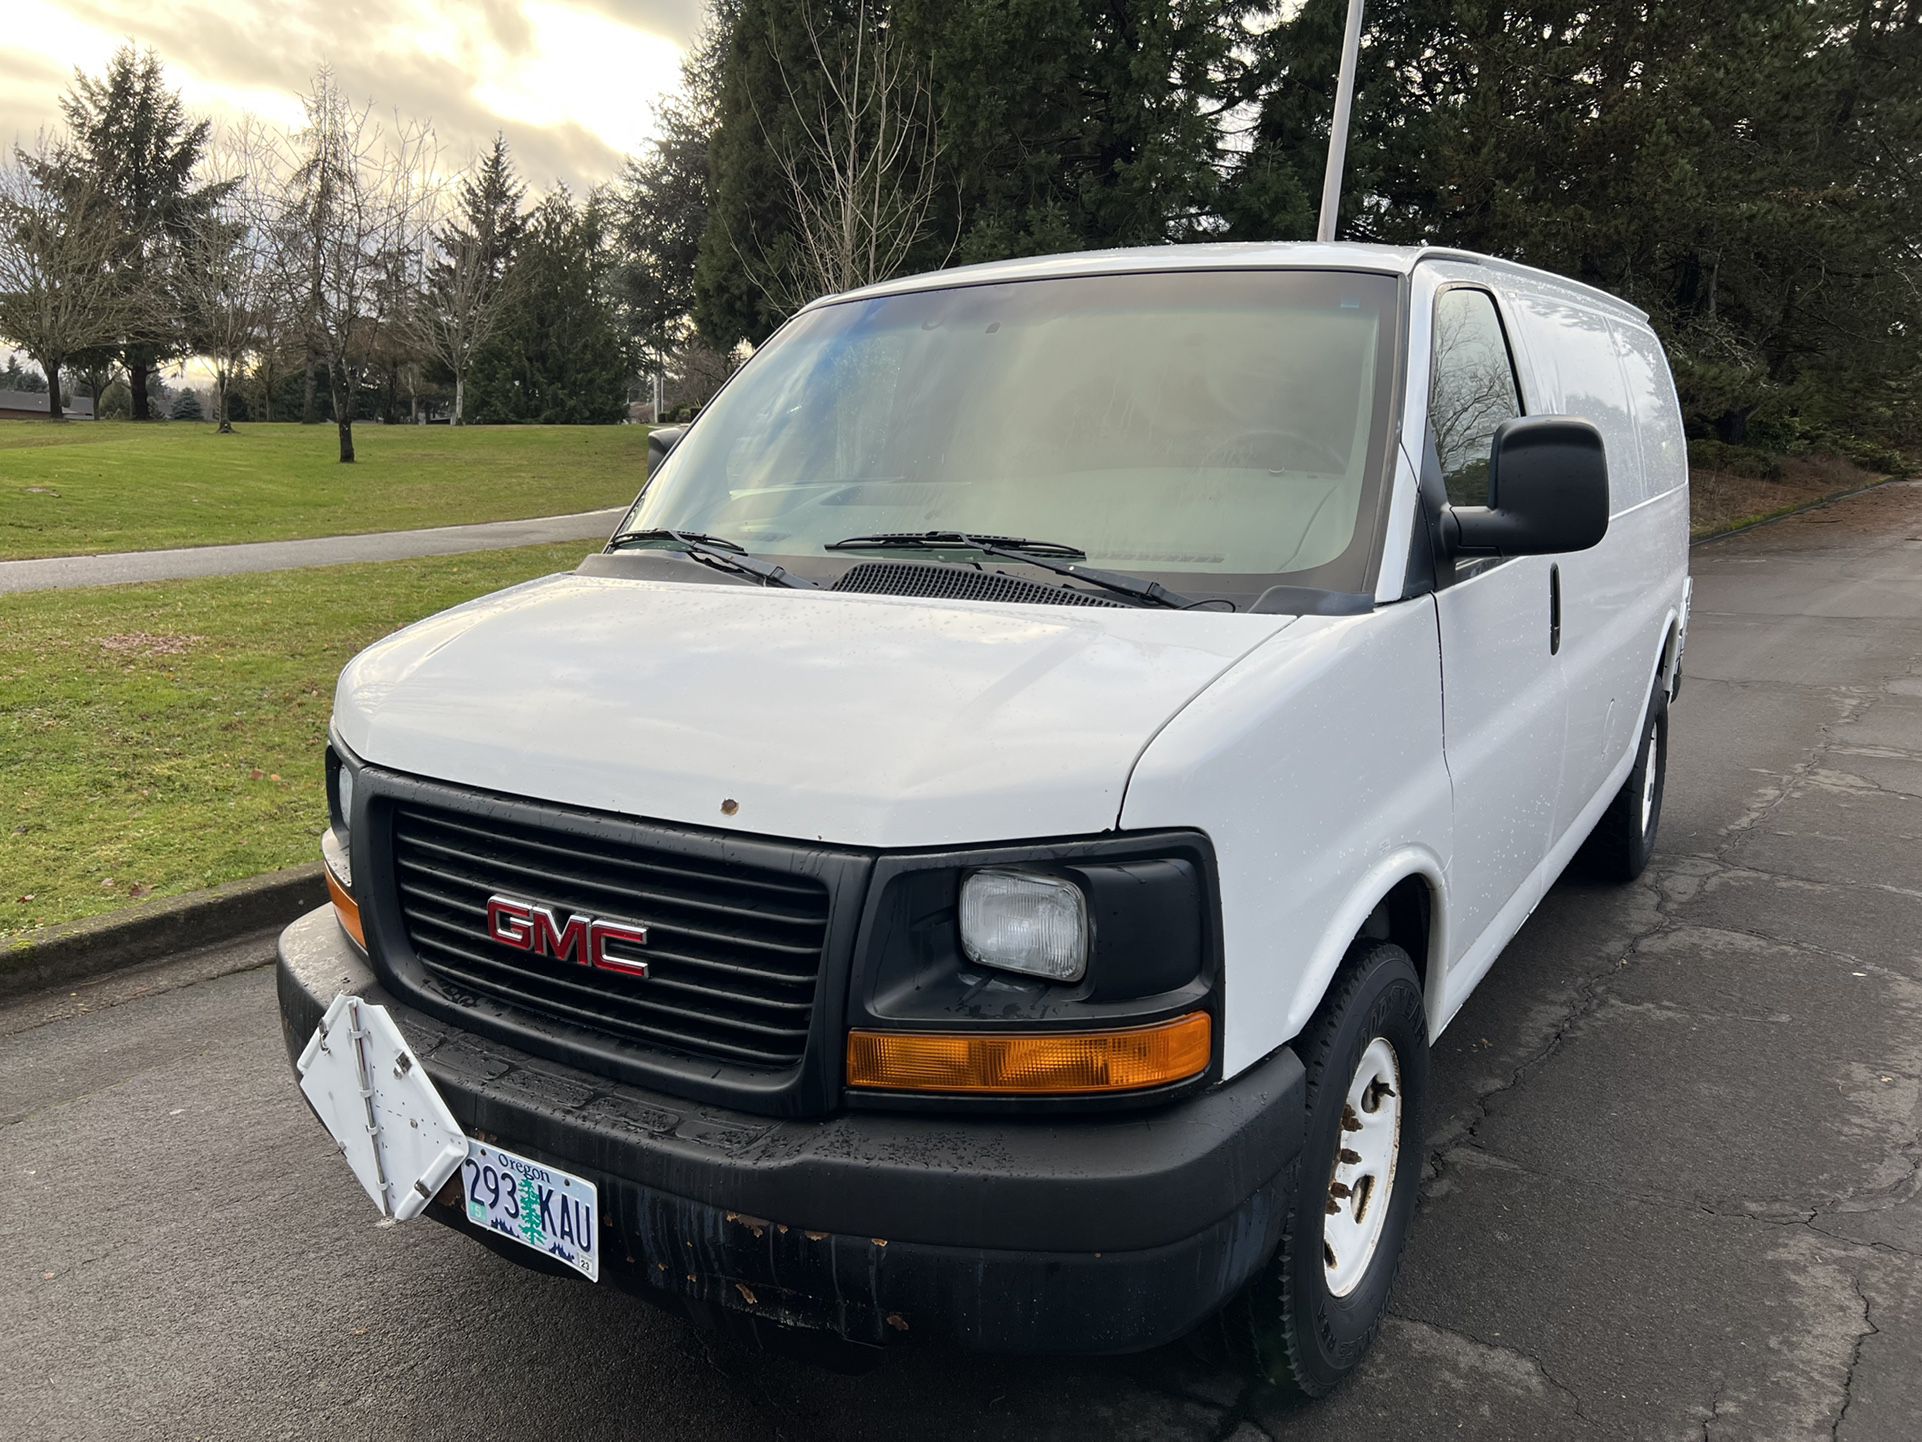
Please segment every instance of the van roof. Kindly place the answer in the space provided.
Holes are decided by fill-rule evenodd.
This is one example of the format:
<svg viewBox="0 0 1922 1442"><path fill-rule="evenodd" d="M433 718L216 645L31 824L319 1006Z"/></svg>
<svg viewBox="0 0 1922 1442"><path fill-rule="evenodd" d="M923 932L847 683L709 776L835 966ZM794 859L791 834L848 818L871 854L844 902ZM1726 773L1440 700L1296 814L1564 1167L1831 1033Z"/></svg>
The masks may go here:
<svg viewBox="0 0 1922 1442"><path fill-rule="evenodd" d="M1614 313L1646 319L1644 312L1609 293L1553 273L1495 257L1443 247L1311 242L1233 242L1150 246L1065 253L962 266L896 278L817 300L816 304L965 285L1115 273L1219 269L1341 269L1405 275L1424 260L1439 260L1484 266L1498 273L1545 283L1573 292Z"/></svg>

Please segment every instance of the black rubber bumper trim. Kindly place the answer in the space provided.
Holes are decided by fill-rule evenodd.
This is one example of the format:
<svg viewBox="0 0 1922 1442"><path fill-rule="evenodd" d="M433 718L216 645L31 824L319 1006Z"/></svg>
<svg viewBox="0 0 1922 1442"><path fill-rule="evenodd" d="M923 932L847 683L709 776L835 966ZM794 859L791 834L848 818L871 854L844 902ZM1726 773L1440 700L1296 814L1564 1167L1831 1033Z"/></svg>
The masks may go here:
<svg viewBox="0 0 1922 1442"><path fill-rule="evenodd" d="M1297 1159L1221 1221L1180 1242L1139 1251L1062 1253L937 1246L798 1228L677 1198L615 1179L601 1178L604 1246L601 1281L707 1323L747 1331L771 1349L783 1344L760 1329L821 1333L868 1347L934 1339L967 1349L1003 1353L1110 1354L1147 1350L1180 1339L1219 1310L1275 1252L1297 1175ZM511 1263L578 1280L571 1268L468 1223L457 1202L438 1201L423 1214L468 1235Z"/></svg>
<svg viewBox="0 0 1922 1442"><path fill-rule="evenodd" d="M349 989L388 1007L464 1129L589 1177L604 1189L607 1278L630 1287L663 1290L791 1326L818 1327L859 1341L890 1342L906 1330L996 1350L1113 1351L1149 1346L1180 1334L1233 1293L1273 1250L1303 1135L1303 1071L1287 1048L1225 1085L1156 1113L1028 1119L859 1112L817 1120L771 1119L683 1101L595 1078L452 1028L393 999L323 907L282 933L276 980L285 1045L295 1057L335 994Z"/></svg>

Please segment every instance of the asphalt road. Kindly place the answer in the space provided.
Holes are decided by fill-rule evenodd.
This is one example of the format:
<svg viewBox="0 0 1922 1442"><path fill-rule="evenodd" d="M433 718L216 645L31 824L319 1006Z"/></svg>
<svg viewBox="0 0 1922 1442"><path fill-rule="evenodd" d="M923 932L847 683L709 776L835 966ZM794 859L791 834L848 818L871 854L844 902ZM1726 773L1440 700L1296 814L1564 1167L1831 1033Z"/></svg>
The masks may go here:
<svg viewBox="0 0 1922 1442"><path fill-rule="evenodd" d="M0 562L0 594L283 570L364 562L385 561L578 540L603 541L613 530L627 508L619 508L528 519L356 535Z"/></svg>
<svg viewBox="0 0 1922 1442"><path fill-rule="evenodd" d="M1077 1363L906 1351L854 1379L733 1350L613 1291L526 1274L430 1222L382 1229L290 1084L258 944L11 1005L0 1024L0 1427L15 1437L886 1438L1411 1438L1818 1437L1911 1439L1922 1434L1922 485L1884 489L1696 553L1697 599L1657 866L1628 890L1568 880L1555 889L1437 1048L1438 1098L1423 1202L1390 1324L1364 1373L1326 1403L1298 1409L1180 1347L1139 1358Z"/></svg>

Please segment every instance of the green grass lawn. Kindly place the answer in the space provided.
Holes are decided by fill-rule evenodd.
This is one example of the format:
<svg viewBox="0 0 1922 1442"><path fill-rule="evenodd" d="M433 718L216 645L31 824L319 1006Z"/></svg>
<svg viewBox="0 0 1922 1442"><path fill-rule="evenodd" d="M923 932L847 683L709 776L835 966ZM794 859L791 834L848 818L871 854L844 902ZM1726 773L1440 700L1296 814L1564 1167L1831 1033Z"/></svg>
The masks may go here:
<svg viewBox="0 0 1922 1442"><path fill-rule="evenodd" d="M0 884L0 945L28 930L313 860L325 812L320 760L337 672L355 651L399 626L478 594L575 565L591 547L577 543L410 561L143 585L0 596Z"/></svg>
<svg viewBox="0 0 1922 1442"><path fill-rule="evenodd" d="M357 463L340 465L333 425L245 424L226 437L207 424L173 423L0 421L0 560L370 532L561 514L625 504L638 492L645 473L645 427L438 427L355 425Z"/></svg>

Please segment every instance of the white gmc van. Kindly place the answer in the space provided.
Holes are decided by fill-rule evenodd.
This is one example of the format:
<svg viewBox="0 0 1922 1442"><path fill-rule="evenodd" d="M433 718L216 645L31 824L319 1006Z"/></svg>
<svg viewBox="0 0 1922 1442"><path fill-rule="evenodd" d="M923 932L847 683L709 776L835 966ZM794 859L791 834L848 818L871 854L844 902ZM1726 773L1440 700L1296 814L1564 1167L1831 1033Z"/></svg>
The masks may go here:
<svg viewBox="0 0 1922 1442"><path fill-rule="evenodd" d="M1665 356L1641 312L1585 286L1475 254L1351 245L1169 247L1011 262L904 279L816 302L764 345L656 467L617 536L580 567L436 615L361 653L340 676L329 754L331 904L281 938L279 1008L302 1085L387 1216L436 1215L521 1261L619 1284L755 1335L1091 1352L1148 1348L1223 1312L1268 1374L1320 1394L1355 1366L1383 1319L1421 1176L1429 1047L1575 853L1624 880L1643 869L1655 837L1687 616L1687 479L1682 427Z"/></svg>

